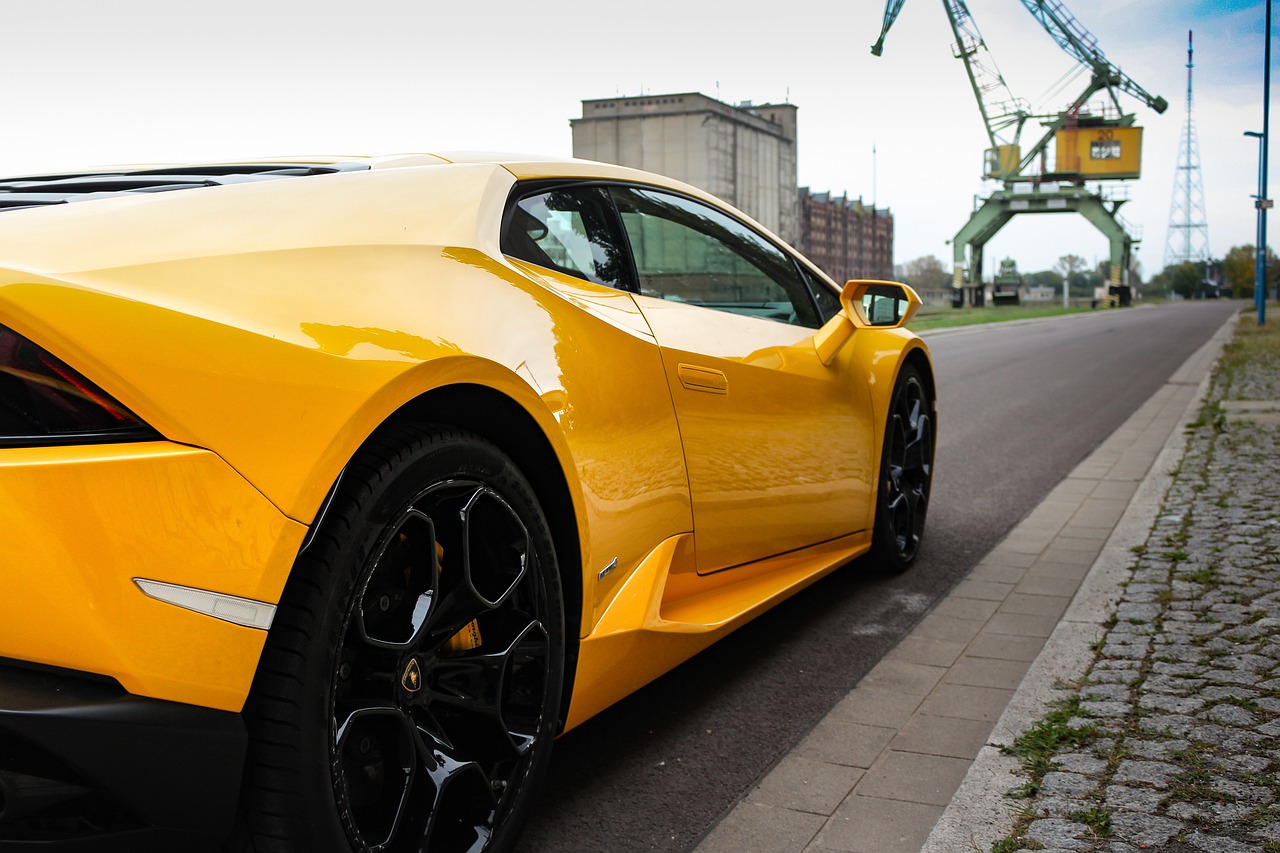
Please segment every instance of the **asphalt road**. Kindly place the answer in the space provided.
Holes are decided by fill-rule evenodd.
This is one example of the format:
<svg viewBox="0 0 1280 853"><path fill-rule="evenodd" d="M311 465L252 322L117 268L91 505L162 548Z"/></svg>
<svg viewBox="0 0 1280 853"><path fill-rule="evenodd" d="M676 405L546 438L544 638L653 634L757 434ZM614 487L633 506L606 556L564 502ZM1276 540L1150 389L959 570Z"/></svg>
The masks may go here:
<svg viewBox="0 0 1280 853"><path fill-rule="evenodd" d="M523 853L688 851L763 774L791 749L924 614L1063 477L1149 397L1242 303L1200 302L1062 317L1051 321L926 333L939 381L939 442L934 490L925 544L916 566L906 575L885 579L858 562L814 585L657 681L562 738L556 747L547 784L519 849Z"/></svg>

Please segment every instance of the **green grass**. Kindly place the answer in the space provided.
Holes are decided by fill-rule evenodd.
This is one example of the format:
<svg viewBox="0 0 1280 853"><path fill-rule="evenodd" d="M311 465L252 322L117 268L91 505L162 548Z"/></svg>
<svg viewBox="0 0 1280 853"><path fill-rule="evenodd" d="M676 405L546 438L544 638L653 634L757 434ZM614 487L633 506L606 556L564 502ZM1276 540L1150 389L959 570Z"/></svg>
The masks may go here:
<svg viewBox="0 0 1280 853"><path fill-rule="evenodd" d="M1051 761L1055 754L1070 749L1078 749L1095 741L1099 736L1098 730L1091 725L1073 727L1068 723L1081 712L1081 697L1078 695L1052 703L1045 717L1018 737L1012 746L1000 747L1004 754L1019 757L1023 771L1029 778L1025 782L1007 792L1007 796L1017 799L1027 799L1035 796L1039 791L1045 775L1053 769ZM1031 811L1023 810L1009 836L993 843L990 853L1009 853L1029 846L1025 838L1025 832L1032 819ZM1111 831L1109 814L1101 808L1091 807L1071 816L1089 825L1097 837L1106 837Z"/></svg>
<svg viewBox="0 0 1280 853"><path fill-rule="evenodd" d="M1080 696L1052 703L1051 709L1042 720L1019 736L1011 747L1007 746L1000 748L1004 754L1015 756L1021 759L1024 771L1029 775L1031 792L1037 791L1045 774L1051 770L1050 760L1056 752L1069 748L1077 748L1090 742L1097 737L1097 731L1090 724L1080 728L1071 727L1068 722L1080 713Z"/></svg>
<svg viewBox="0 0 1280 853"><path fill-rule="evenodd" d="M1256 311L1252 307L1242 312L1233 340L1225 345L1219 364L1219 370L1229 376L1244 365L1252 361L1280 361L1280 315L1280 303L1271 302L1267 304L1268 314L1267 322L1262 326L1257 325Z"/></svg>
<svg viewBox="0 0 1280 853"><path fill-rule="evenodd" d="M995 322L1032 319L1067 314L1089 312L1093 310L1086 306L1075 306L1065 309L1060 306L1043 305L1039 306L1009 306L955 309L943 306L922 308L915 318L908 324L908 328L914 331L972 325ZM1099 308L1098 311L1111 310Z"/></svg>
<svg viewBox="0 0 1280 853"><path fill-rule="evenodd" d="M1214 586L1218 581L1218 576L1215 570L1210 567L1200 567L1192 571L1179 573L1176 577L1177 579L1207 586Z"/></svg>
<svg viewBox="0 0 1280 853"><path fill-rule="evenodd" d="M1106 838L1112 835L1110 815L1106 810L1100 807L1095 806L1088 809L1071 812L1067 815L1068 819L1082 823L1089 827L1098 838Z"/></svg>

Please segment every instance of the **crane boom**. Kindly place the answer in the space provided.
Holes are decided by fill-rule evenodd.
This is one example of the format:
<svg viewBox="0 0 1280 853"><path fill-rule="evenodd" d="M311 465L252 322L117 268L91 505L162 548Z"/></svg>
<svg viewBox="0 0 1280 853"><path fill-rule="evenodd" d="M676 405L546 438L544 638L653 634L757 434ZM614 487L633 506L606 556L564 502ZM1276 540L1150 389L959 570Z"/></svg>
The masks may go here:
<svg viewBox="0 0 1280 853"><path fill-rule="evenodd" d="M1031 115L1027 101L1013 96L994 62L964 0L942 0L956 40L954 54L963 60L993 149L1012 149L1016 147L1024 124ZM1065 52L1092 72L1091 84L1068 110L1076 112L1095 92L1106 91L1116 100L1115 90L1126 92L1161 114L1168 108L1167 100L1148 92L1109 60L1097 45L1097 39L1072 14L1061 0L1021 0L1022 4ZM906 0L887 0L881 32L871 51L876 57L882 54L885 39ZM1019 153L1020 167L1031 164L1053 135L1051 131L1030 149ZM1021 167L1002 171L1018 173Z"/></svg>
<svg viewBox="0 0 1280 853"><path fill-rule="evenodd" d="M998 68L964 0L942 0L955 39L954 54L963 61L987 131L991 148L1016 144L1023 125L1030 114L1029 103L1013 95ZM885 37L896 20L905 0L887 0L881 33L870 52L877 56L882 54Z"/></svg>
<svg viewBox="0 0 1280 853"><path fill-rule="evenodd" d="M1020 0L1023 4L1064 51L1091 69L1107 88L1117 88L1141 101L1158 113L1163 113L1168 107L1167 101L1162 97L1152 95L1116 66L1108 60L1097 44L1097 40L1070 12L1061 0ZM903 0L897 0L900 7Z"/></svg>
<svg viewBox="0 0 1280 853"><path fill-rule="evenodd" d="M1025 100L1015 97L1002 76L975 23L964 0L943 0L955 40L954 54L963 61L987 131L991 148L1016 144L1024 122L1030 114L1030 106Z"/></svg>
<svg viewBox="0 0 1280 853"><path fill-rule="evenodd" d="M906 0L887 0L886 8L881 32L879 37L871 49L872 55L879 56L882 54L884 40L887 34L897 17L905 1Z"/></svg>
<svg viewBox="0 0 1280 853"><path fill-rule="evenodd" d="M1117 93L1125 92L1161 114L1167 109L1167 101L1146 91L1105 57L1093 35L1067 10L1062 0L1020 0L1063 51L1092 73L1083 91L1064 109L1033 115L1026 102L1013 96L995 64L964 0L942 0L955 39L954 56L963 60L991 146L985 151L984 178L1001 180L1005 186L982 201L953 240L954 262L953 306L963 307L963 287L967 279L981 304L983 246L1017 213L1075 212L1084 216L1108 237L1111 247L1111 292L1123 295L1134 239L1116 213L1123 200L1107 199L1100 190L1086 189L1086 180L1136 179L1140 172L1142 128L1134 126L1134 116L1123 111ZM881 56L887 35L906 0L886 0L882 30L871 51ZM1025 125L1034 118L1046 129L1041 138L1024 150L1019 140ZM1092 110L1087 102L1097 93L1107 93L1115 109ZM1026 191L1016 191L1018 184L1030 184ZM966 269L966 251L972 258ZM1050 166L1050 145L1055 150Z"/></svg>

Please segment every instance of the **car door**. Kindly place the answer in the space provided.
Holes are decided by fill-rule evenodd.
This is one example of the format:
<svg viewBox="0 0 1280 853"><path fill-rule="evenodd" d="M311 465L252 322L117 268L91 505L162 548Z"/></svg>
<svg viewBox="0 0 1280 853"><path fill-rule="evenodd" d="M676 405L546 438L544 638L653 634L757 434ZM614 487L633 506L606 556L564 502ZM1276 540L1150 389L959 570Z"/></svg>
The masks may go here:
<svg viewBox="0 0 1280 853"><path fill-rule="evenodd" d="M658 343L676 411L692 497L698 572L706 574L838 538L865 528L874 478L869 395L865 373L855 370L847 356L825 366L815 352L813 336L824 320L798 261L746 223L702 201L673 192L630 186L610 188L629 243L639 289L635 299Z"/></svg>

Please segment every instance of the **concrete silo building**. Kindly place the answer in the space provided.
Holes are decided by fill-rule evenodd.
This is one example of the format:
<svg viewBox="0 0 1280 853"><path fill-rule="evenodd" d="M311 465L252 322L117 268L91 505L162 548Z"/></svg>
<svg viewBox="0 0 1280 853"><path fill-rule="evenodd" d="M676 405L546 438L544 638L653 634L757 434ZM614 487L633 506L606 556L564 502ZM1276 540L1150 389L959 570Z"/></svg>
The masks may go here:
<svg viewBox="0 0 1280 853"><path fill-rule="evenodd" d="M813 194L797 185L797 107L792 104L727 104L698 92L583 100L581 117L571 119L573 156L648 170L682 180L728 201L795 246L838 281L861 277L891 277L893 232L891 212L838 199L829 193Z"/></svg>

